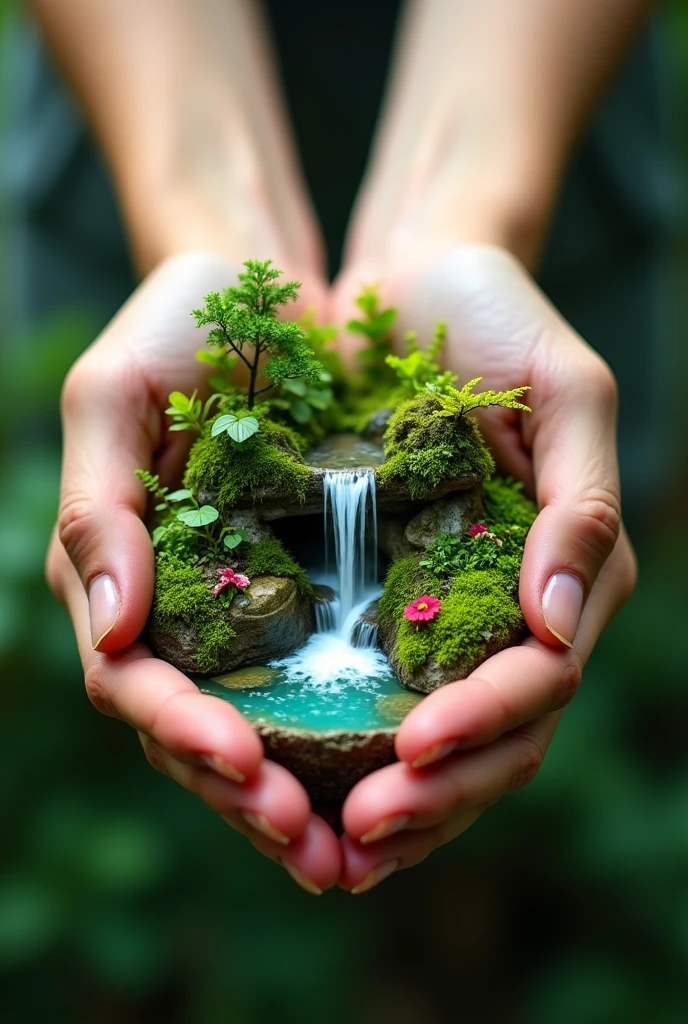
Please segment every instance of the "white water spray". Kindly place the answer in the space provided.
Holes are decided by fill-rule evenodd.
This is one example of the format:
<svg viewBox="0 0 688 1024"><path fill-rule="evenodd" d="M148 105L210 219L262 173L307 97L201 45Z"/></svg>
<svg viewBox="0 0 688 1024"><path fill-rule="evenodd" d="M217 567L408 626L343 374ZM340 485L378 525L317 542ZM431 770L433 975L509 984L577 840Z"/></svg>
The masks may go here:
<svg viewBox="0 0 688 1024"><path fill-rule="evenodd" d="M345 685L366 689L372 685L370 680L390 673L386 659L377 646L377 624L361 618L368 606L379 596L380 590L377 580L377 527L375 477L372 470L331 470L324 474L324 517L326 561L333 547L337 580L328 575L328 581L334 583L336 596L332 601L316 602L316 631L301 650L276 664L305 686L327 687L329 692L338 692Z"/></svg>
<svg viewBox="0 0 688 1024"><path fill-rule="evenodd" d="M377 519L375 477L372 470L340 470L326 472L324 478L324 518L326 561L330 548L330 536L334 538L338 601L331 604L333 624L325 627L334 630L353 647L375 647L377 640L377 631L374 625L358 621L368 604L376 598L377 570ZM321 613L321 619L325 625L325 613Z"/></svg>

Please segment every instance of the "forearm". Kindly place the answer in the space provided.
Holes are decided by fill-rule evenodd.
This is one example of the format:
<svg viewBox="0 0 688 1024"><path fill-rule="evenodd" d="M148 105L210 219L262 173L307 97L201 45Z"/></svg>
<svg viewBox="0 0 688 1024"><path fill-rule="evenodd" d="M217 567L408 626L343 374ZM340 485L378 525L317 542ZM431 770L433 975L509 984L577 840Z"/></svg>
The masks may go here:
<svg viewBox="0 0 688 1024"><path fill-rule="evenodd" d="M436 0L415 0L407 10L382 123L350 243L350 257L404 243L426 225L463 241L493 242L507 247L531 265L535 261L570 150L582 123L650 7L647 0ZM389 223L395 219L406 228L389 235Z"/></svg>
<svg viewBox="0 0 688 1024"><path fill-rule="evenodd" d="M234 258L280 254L281 238L290 238L306 259L317 259L315 233L275 82L258 5L245 0L32 0L34 9L58 61L84 107L110 167L140 268L146 271L164 257L184 249L211 248ZM265 252L255 252L256 236L264 239Z"/></svg>

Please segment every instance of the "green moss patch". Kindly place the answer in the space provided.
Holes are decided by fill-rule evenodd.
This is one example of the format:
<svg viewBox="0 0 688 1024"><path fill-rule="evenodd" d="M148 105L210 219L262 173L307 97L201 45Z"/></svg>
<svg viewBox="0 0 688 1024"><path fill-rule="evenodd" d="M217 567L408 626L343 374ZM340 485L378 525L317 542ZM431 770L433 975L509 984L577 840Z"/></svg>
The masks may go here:
<svg viewBox="0 0 688 1024"><path fill-rule="evenodd" d="M420 556L413 556L396 562L389 570L380 604L381 620L392 620L397 630L396 653L402 665L411 671L421 668L430 657L434 658L441 667L449 667L460 659L479 662L485 656L490 645L507 642L515 630L524 624L519 605L506 588L504 574L498 570L467 570L447 583L425 572L420 565ZM433 622L420 626L407 620L403 609L421 595L435 596L442 601L441 612Z"/></svg>
<svg viewBox="0 0 688 1024"><path fill-rule="evenodd" d="M212 421L207 424L202 435L191 449L184 480L186 486L196 491L207 489L214 493L217 506L221 511L230 510L246 492L255 495L266 489L279 493L292 494L303 500L310 471L303 461L304 440L292 430L263 418L258 433L237 445L224 433L215 437L211 435Z"/></svg>
<svg viewBox="0 0 688 1024"><path fill-rule="evenodd" d="M529 529L537 515L537 509L534 503L523 495L523 484L509 479L496 477L484 482L483 498L488 522L493 525L502 524Z"/></svg>
<svg viewBox="0 0 688 1024"><path fill-rule="evenodd" d="M195 654L199 671L208 673L218 670L223 655L230 646L235 635L225 616L221 603L215 599L202 569L197 565L192 565L171 554L163 552L156 557L156 577L155 596L151 616L151 620L154 630L174 634L178 631L180 623L193 629L195 641Z"/></svg>
<svg viewBox="0 0 688 1024"><path fill-rule="evenodd" d="M402 403L390 420L384 439L386 462L376 471L381 481L401 480L407 484L413 498L422 498L448 479L474 476L482 480L494 471L494 462L480 435L477 425L472 417L448 417L438 396L426 391Z"/></svg>
<svg viewBox="0 0 688 1024"><path fill-rule="evenodd" d="M254 576L268 575L293 579L301 593L312 595L312 586L305 571L285 549L277 538L270 538L257 543L250 548L245 561L245 572L252 580Z"/></svg>

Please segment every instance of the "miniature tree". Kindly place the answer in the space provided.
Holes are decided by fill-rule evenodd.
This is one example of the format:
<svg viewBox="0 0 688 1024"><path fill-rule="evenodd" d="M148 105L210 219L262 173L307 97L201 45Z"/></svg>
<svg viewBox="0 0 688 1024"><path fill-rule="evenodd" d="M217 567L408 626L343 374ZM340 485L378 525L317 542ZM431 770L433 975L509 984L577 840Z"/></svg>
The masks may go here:
<svg viewBox="0 0 688 1024"><path fill-rule="evenodd" d="M204 309L192 311L198 326L213 325L207 339L208 344L233 354L246 365L249 375L247 398L248 411L252 410L258 396L288 379L299 378L308 383L314 383L321 380L323 368L306 341L303 329L295 322L282 322L277 319L279 308L298 297L300 282L276 283L282 272L273 267L271 260L260 261L248 260L244 265L247 270L239 275L239 286L226 288L222 293L213 292L206 296ZM271 357L263 365L259 365L263 356ZM258 387L261 377L268 382Z"/></svg>

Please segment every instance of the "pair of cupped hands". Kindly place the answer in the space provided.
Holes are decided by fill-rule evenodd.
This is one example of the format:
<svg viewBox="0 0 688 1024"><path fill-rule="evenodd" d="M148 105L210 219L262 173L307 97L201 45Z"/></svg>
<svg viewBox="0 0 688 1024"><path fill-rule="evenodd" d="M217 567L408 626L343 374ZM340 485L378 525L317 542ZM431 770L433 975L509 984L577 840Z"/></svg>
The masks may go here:
<svg viewBox="0 0 688 1024"><path fill-rule="evenodd" d="M297 313L312 306L324 322L347 323L361 283L379 281L384 300L399 308L399 336L411 327L427 340L437 319L447 321L446 365L464 381L482 375L483 386L502 390L529 383L531 415L501 409L485 411L480 425L501 471L523 481L540 510L526 542L519 597L530 635L522 644L494 655L469 676L429 695L404 719L396 739L397 762L362 779L349 794L343 808L341 838L313 810L304 788L286 769L265 758L260 739L238 710L220 699L204 695L178 670L156 658L139 638L148 617L154 590L154 552L145 523L146 495L133 470L150 467L167 484L177 485L189 447L184 434L168 432L165 411L170 391L203 389L204 369L194 355L205 343L190 314L207 293L235 282L240 261L203 253L180 253L159 263L70 372L63 391L64 459L59 519L48 557L49 586L66 605L75 628L89 697L97 709L134 727L151 765L200 797L267 857L280 863L304 889L316 895L336 885L355 893L367 891L395 871L413 866L472 825L488 806L535 777L564 708L576 692L584 665L603 629L634 588L636 561L621 523L616 445L616 386L609 368L557 313L516 259L498 247L464 243L416 269L358 261L348 266L331 288L322 275L272 253L286 276L304 281ZM350 361L355 344L342 325L338 347Z"/></svg>

